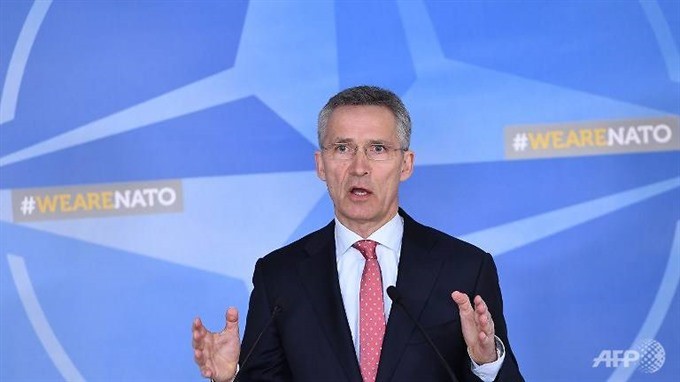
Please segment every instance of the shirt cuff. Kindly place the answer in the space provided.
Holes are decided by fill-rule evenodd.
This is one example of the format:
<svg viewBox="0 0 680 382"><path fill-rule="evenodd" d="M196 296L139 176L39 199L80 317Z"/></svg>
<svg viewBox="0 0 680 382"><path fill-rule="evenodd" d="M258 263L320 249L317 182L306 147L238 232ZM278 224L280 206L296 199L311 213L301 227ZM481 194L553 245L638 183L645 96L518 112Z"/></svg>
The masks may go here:
<svg viewBox="0 0 680 382"><path fill-rule="evenodd" d="M505 347L503 343L498 336L495 336L496 347L500 354L497 360L493 362L487 363L482 365L478 365L470 356L471 364L471 368L472 372L484 382L493 382L498 374L505 358Z"/></svg>
<svg viewBox="0 0 680 382"><path fill-rule="evenodd" d="M237 376L240 369L240 366L237 362L236 369L236 370L234 375L231 380L228 381L232 382L235 381ZM212 378L210 378L210 382L217 382Z"/></svg>

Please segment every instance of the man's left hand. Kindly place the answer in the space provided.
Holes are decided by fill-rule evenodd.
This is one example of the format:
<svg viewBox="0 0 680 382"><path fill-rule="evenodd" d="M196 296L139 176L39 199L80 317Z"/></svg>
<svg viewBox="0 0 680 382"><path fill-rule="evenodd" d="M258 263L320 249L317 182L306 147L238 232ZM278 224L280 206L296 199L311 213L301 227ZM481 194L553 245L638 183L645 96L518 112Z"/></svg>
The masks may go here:
<svg viewBox="0 0 680 382"><path fill-rule="evenodd" d="M458 291L454 291L451 295L454 302L458 305L461 322L462 332L471 358L479 365L489 363L497 360L497 356L495 340L495 332L493 320L486 304L478 294L474 299L474 309L467 295Z"/></svg>

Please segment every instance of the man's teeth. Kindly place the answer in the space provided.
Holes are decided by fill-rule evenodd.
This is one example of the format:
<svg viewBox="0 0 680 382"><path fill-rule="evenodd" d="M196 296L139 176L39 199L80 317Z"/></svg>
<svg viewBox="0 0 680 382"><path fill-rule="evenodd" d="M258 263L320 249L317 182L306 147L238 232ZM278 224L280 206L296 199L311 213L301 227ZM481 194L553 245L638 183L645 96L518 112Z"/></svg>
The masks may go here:
<svg viewBox="0 0 680 382"><path fill-rule="evenodd" d="M366 195L369 193L365 190L361 189L354 189L352 192L357 195L362 196Z"/></svg>

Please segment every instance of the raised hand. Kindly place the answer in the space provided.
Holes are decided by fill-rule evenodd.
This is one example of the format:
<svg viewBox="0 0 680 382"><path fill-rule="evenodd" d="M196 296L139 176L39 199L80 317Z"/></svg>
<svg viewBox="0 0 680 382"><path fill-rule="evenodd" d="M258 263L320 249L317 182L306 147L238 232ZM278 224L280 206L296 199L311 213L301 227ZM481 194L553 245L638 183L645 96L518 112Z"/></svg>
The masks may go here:
<svg viewBox="0 0 680 382"><path fill-rule="evenodd" d="M479 295L474 298L474 309L467 295L458 291L454 291L451 296L458 306L461 320L461 326L464 339L468 347L471 358L479 365L495 361L497 357L495 341L495 330L493 320L485 302Z"/></svg>
<svg viewBox="0 0 680 382"><path fill-rule="evenodd" d="M240 342L238 324L238 312L236 308L230 307L226 313L226 324L224 329L220 332L216 333L208 331L204 326L198 316L194 321L192 327L192 345L194 349L194 359L198 366L203 377L212 379L217 382L223 382L230 381L234 378L240 353Z"/></svg>

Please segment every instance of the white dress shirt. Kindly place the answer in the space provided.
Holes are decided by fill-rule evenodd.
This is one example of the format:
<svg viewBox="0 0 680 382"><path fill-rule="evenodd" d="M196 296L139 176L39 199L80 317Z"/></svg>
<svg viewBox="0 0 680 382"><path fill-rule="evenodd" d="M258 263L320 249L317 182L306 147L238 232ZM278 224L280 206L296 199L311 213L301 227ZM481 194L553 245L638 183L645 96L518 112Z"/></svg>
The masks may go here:
<svg viewBox="0 0 680 382"><path fill-rule="evenodd" d="M356 249L352 245L363 238L346 227L335 217L335 232L336 258L339 282L345 310L357 356L360 360L359 323L359 311L360 307L359 296L361 277L365 262L363 255ZM404 226L403 218L397 213L393 218L366 239L377 241L376 254L381 270L384 301L384 310L387 323L392 302L387 296L386 288L396 284ZM490 382L494 380L500 369L505 356L505 351L497 361L479 366L472 360L472 372L485 382Z"/></svg>

